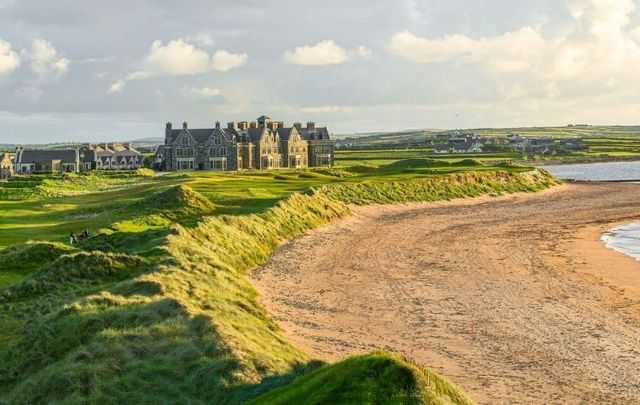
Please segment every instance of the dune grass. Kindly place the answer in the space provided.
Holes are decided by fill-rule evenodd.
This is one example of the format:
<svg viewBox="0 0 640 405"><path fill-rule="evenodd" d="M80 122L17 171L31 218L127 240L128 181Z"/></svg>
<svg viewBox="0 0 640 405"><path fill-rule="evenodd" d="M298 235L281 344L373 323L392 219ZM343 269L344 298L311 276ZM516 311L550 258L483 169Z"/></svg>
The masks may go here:
<svg viewBox="0 0 640 405"><path fill-rule="evenodd" d="M15 403L57 402L62 403L154 403L158 402L227 403L296 399L307 389L318 389L318 402L343 399L400 398L401 403L467 403L463 393L434 374L388 354L379 353L324 367L290 344L258 301L258 295L246 276L253 267L265 262L273 249L283 242L349 213L348 203L423 201L518 191L534 191L556 184L545 172L509 167L463 174L459 165L447 176L404 174L406 167L361 173L341 170L175 176L118 195L116 199L102 198L112 220L85 244L71 247L51 242L26 243L0 251L0 262L12 266L17 274L0 293L0 402ZM257 210L238 208L240 215L222 215L229 205L211 196L256 195L276 201ZM41 260L28 261L33 252L43 252ZM71 219L69 227L84 223Z"/></svg>
<svg viewBox="0 0 640 405"><path fill-rule="evenodd" d="M355 356L331 365L327 365L297 378L291 383L266 393L249 402L254 405L261 404L325 404L330 403L353 404L472 404L472 402L462 390L434 372L395 355L383 352L375 352L370 354Z"/></svg>

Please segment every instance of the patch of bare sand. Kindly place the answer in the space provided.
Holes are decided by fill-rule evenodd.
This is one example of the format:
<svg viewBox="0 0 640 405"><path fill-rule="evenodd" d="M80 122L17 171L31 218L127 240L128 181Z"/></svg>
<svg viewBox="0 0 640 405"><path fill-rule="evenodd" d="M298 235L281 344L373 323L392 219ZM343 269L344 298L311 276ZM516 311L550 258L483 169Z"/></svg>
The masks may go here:
<svg viewBox="0 0 640 405"><path fill-rule="evenodd" d="M255 284L262 294L262 302L294 342L320 358L335 360L356 353L383 348L403 354L435 369L462 386L478 403L638 403L640 394L640 263L605 247L599 240L599 233L612 225L640 218L640 184L571 184L540 193L439 203L360 207L352 216L286 244L273 255L271 261L253 274Z"/></svg>

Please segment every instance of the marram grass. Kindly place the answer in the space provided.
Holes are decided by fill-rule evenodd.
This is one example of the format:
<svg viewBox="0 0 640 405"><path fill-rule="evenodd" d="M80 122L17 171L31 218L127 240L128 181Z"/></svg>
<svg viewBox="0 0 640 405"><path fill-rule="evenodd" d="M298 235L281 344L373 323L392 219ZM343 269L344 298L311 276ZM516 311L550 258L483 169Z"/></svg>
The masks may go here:
<svg viewBox="0 0 640 405"><path fill-rule="evenodd" d="M368 403L470 403L462 391L434 373L395 356L382 352L354 358L324 366L290 344L259 302L257 293L248 280L248 271L266 261L273 249L283 242L350 213L348 204L428 201L520 191L536 191L558 183L544 171L522 173L493 172L460 174L404 181L339 184L317 188L305 195L294 194L262 213L244 216L203 216L214 208L199 194L186 186L166 190L160 197L184 206L172 206L168 213L149 206L150 223L160 223L184 216L201 216L199 222L176 223L165 231L136 229L144 218L115 226L86 251L60 251L61 257L25 271L36 273L0 293L0 325L9 325L14 331L4 348L0 345L0 403L241 403L252 399L257 403L328 403L337 402ZM154 255L139 256L130 245L132 238L118 236L124 229L136 228L135 242L153 244Z"/></svg>

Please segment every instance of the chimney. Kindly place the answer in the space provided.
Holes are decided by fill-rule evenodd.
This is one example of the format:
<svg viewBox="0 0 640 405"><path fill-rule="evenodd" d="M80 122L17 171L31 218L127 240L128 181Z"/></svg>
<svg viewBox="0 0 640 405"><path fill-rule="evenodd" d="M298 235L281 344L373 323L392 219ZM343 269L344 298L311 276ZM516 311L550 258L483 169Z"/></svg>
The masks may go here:
<svg viewBox="0 0 640 405"><path fill-rule="evenodd" d="M284 122L281 121L277 123L277 128L284 128Z"/></svg>
<svg viewBox="0 0 640 405"><path fill-rule="evenodd" d="M221 122L217 121L215 123L215 128L218 129L220 128L220 123Z"/></svg>
<svg viewBox="0 0 640 405"><path fill-rule="evenodd" d="M186 121L184 121L183 124L183 129L185 129L185 131L188 127L188 125Z"/></svg>
<svg viewBox="0 0 640 405"><path fill-rule="evenodd" d="M228 129L233 130L238 128L237 124L235 124L237 123L232 121L227 124Z"/></svg>
<svg viewBox="0 0 640 405"><path fill-rule="evenodd" d="M298 130L301 130L302 128L302 124L300 122L296 122L292 125Z"/></svg>
<svg viewBox="0 0 640 405"><path fill-rule="evenodd" d="M315 123L313 121L309 121L308 123L307 121L307 129L310 130L315 130Z"/></svg>
<svg viewBox="0 0 640 405"><path fill-rule="evenodd" d="M249 128L257 128L257 122L253 121L249 123Z"/></svg>
<svg viewBox="0 0 640 405"><path fill-rule="evenodd" d="M248 122L246 121L242 121L238 123L239 128L242 130L246 130L248 127Z"/></svg>
<svg viewBox="0 0 640 405"><path fill-rule="evenodd" d="M165 129L165 134L166 136L170 134L172 130L172 123L167 121Z"/></svg>

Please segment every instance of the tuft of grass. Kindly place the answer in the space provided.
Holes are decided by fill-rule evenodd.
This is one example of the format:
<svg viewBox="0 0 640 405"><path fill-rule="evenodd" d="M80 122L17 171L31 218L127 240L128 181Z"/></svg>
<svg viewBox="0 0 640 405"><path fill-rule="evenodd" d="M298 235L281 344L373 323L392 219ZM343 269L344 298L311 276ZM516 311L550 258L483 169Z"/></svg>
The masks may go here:
<svg viewBox="0 0 640 405"><path fill-rule="evenodd" d="M187 185L182 184L174 186L145 198L136 203L136 207L151 212L151 211L162 212L172 217L193 216L201 216L214 213L215 207L210 200Z"/></svg>
<svg viewBox="0 0 640 405"><path fill-rule="evenodd" d="M367 182L334 184L318 188L314 191L330 198L351 204L362 205L377 203L382 204L427 201L449 200L456 198L473 197L485 194L494 195L517 192L535 192L559 184L558 180L547 172L542 170L533 170L526 172L510 172L502 171L480 172L466 172L451 174L439 177L429 177L388 182Z"/></svg>
<svg viewBox="0 0 640 405"><path fill-rule="evenodd" d="M60 256L75 251L71 246L55 242L28 242L26 243L14 245L0 251L0 288L19 280L33 273L46 264L56 259Z"/></svg>
<svg viewBox="0 0 640 405"><path fill-rule="evenodd" d="M462 390L432 371L395 355L384 352L375 352L370 354L355 356L331 365L327 365L297 378L291 383L263 394L248 403L250 404L318 404L335 403L368 404L467 404L473 403Z"/></svg>

